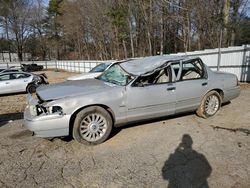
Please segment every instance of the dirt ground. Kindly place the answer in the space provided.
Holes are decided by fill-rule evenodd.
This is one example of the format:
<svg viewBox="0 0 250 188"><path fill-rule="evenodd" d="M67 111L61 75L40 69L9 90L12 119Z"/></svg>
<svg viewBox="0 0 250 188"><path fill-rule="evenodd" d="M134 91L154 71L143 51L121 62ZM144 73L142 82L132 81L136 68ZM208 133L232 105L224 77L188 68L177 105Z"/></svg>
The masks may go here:
<svg viewBox="0 0 250 188"><path fill-rule="evenodd" d="M207 119L202 119L191 113L143 123L130 125L113 131L112 136L105 143L95 146L88 146L82 145L69 138L63 138L45 139L33 137L31 133L22 126L23 122L21 113L25 105L25 94L0 97L0 180L0 187L63 187L67 188L74 187L105 187L109 188L122 187L190 187L191 182L193 187L211 187L219 188L223 187L246 188L250 187L250 86L244 84L243 88L239 97L223 107L214 117ZM47 71L51 83L61 81L72 74Z"/></svg>

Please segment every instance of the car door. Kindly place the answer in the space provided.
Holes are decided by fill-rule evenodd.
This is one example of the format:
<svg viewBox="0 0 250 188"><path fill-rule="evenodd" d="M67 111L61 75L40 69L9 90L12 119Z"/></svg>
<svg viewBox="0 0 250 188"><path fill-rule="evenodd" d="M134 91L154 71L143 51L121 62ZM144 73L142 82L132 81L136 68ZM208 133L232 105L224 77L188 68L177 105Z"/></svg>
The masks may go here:
<svg viewBox="0 0 250 188"><path fill-rule="evenodd" d="M11 78L12 78L10 83L11 89L14 92L21 92L25 91L27 86L29 82L29 79L30 75L25 73L12 73Z"/></svg>
<svg viewBox="0 0 250 188"><path fill-rule="evenodd" d="M198 59L193 60L179 63L179 70L175 71L176 77L176 113L194 110L196 110L200 103L202 98L206 93L209 90L207 89L208 83L207 76L206 72L205 67L202 62ZM173 65L172 66L178 66L178 64L177 64Z"/></svg>
<svg viewBox="0 0 250 188"><path fill-rule="evenodd" d="M157 77L157 74L151 75L147 78L148 77L140 77L132 84L127 88L127 115L128 121L133 121L158 117L174 114L175 110L175 102L176 98L175 91L175 83L172 82L171 75L169 75L169 80L164 82L151 82L152 78ZM141 80L146 80L147 83L141 83Z"/></svg>
<svg viewBox="0 0 250 188"><path fill-rule="evenodd" d="M5 73L5 74L0 75L0 94L10 93L9 92L11 91L10 80L10 75L9 73Z"/></svg>

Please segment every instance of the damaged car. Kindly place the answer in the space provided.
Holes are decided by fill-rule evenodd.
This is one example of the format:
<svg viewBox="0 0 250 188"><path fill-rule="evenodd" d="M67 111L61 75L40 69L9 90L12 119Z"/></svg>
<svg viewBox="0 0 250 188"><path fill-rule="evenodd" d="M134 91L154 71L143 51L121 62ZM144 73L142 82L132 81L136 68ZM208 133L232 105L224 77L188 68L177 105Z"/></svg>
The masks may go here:
<svg viewBox="0 0 250 188"><path fill-rule="evenodd" d="M49 83L48 82L47 77L45 73L36 75L31 73L24 72L6 71L7 72L0 73L0 95L6 94L10 94L23 92L34 93L37 87L41 85L45 85Z"/></svg>
<svg viewBox="0 0 250 188"><path fill-rule="evenodd" d="M200 58L192 58L177 56L166 55L127 60L115 63L102 74L94 79L90 79L75 81L69 81L48 86L43 86L38 88L35 96L29 96L28 100L28 104L24 113L25 125L29 130L33 131L36 136L41 137L58 137L71 135L76 140L81 143L96 144L103 143L109 136L113 127L118 127L129 123L147 120L190 111L194 111L201 117L208 118L216 114L220 108L221 104L236 98L240 92L239 82L236 76L230 73L216 72L212 71L204 64Z"/></svg>

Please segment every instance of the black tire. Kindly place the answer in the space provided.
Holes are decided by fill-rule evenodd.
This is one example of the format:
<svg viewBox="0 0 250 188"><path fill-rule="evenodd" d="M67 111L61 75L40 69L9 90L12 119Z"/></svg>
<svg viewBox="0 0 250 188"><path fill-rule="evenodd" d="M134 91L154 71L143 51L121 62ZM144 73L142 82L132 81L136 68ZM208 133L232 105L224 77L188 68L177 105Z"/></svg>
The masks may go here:
<svg viewBox="0 0 250 188"><path fill-rule="evenodd" d="M94 145L99 144L105 141L109 136L111 132L113 126L113 122L111 116L108 111L107 112L104 108L97 106L92 106L84 109L79 112L76 116L73 127L72 131L72 135L75 140L81 143L86 144L92 144ZM93 120L94 119L96 120L99 115L102 118L106 128L100 128L102 127L97 125L97 126L96 130L93 130L92 129L91 125L95 126L93 122L98 122ZM92 117L92 123L88 120L88 121L89 122L85 123L88 117ZM100 135L101 135L97 129L104 132L103 133L101 137ZM100 137L98 139L96 137L97 133ZM89 134L86 133L91 131L94 131ZM88 135L89 139L87 140L86 138L87 136L85 135ZM81 131L85 131L82 134ZM95 136L96 140L95 141L94 139ZM88 128L83 128L83 127L87 127ZM97 132L93 133L95 131L96 131Z"/></svg>
<svg viewBox="0 0 250 188"><path fill-rule="evenodd" d="M32 84L29 84L26 89L27 92L31 94L36 92L36 87L37 89L36 85Z"/></svg>
<svg viewBox="0 0 250 188"><path fill-rule="evenodd" d="M197 110L196 112L199 117L205 118L205 119L215 115L219 110L221 106L222 99L220 95L217 91L211 91L207 93L203 98L200 105ZM218 100L218 105L217 103L213 106L215 106L214 112L213 110L213 113L208 113L208 111L206 107L209 99L210 98L212 97L215 97L216 100Z"/></svg>

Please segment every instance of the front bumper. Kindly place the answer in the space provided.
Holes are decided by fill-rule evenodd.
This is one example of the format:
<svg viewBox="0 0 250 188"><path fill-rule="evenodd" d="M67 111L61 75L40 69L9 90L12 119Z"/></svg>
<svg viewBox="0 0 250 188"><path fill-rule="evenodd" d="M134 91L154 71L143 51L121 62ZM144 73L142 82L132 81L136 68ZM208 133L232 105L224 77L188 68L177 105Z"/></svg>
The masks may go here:
<svg viewBox="0 0 250 188"><path fill-rule="evenodd" d="M51 115L42 114L38 116L35 116L31 114L30 110L28 105L25 110L24 115L24 126L31 131L35 133L35 136L40 137L52 137L65 136L69 135L69 127L70 115L51 114Z"/></svg>

